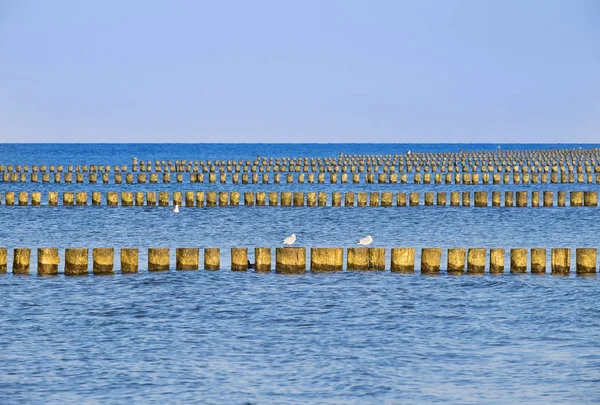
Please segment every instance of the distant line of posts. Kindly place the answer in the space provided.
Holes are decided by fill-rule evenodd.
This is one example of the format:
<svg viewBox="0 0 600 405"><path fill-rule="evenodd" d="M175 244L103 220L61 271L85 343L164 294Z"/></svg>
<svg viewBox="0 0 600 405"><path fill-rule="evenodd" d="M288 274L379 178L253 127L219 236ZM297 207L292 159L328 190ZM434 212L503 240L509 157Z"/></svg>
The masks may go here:
<svg viewBox="0 0 600 405"><path fill-rule="evenodd" d="M224 191L150 192L63 192L61 200L58 192L48 192L44 202L50 206L58 206L60 201L66 206L76 205L83 206L88 205L88 197L91 193L91 205L100 205L104 203L109 206L162 206L177 205L191 207L237 206L241 204L249 206L342 206L377 207L433 205L443 206L486 207L490 206L490 195L492 207L522 207L583 206L594 207L598 205L598 191L556 191L515 191L435 192L331 192L228 192ZM36 206L42 205L42 192L0 192L0 204L25 206L30 204Z"/></svg>
<svg viewBox="0 0 600 405"><path fill-rule="evenodd" d="M405 173L367 173L363 175L356 173L329 173L327 177L324 173L297 174L287 173L283 179L281 174L255 173L232 174L222 173L190 173L187 179L190 183L227 184L295 184L326 184L421 184L425 185L432 184L478 185L491 184L497 185L520 184L565 184L569 183L588 184L600 184L600 174L564 172L549 173L515 173L511 175L507 173L416 173L410 177ZM160 177L158 173L138 173L134 178L134 173L114 173L112 180L108 173L102 173L99 178L97 173L64 173L44 173L40 176L37 172L28 174L15 172L9 173L4 172L0 178L5 183L28 182L57 183L122 184L171 183L172 178L170 173L162 173ZM175 173L174 182L183 183L185 179L182 173Z"/></svg>

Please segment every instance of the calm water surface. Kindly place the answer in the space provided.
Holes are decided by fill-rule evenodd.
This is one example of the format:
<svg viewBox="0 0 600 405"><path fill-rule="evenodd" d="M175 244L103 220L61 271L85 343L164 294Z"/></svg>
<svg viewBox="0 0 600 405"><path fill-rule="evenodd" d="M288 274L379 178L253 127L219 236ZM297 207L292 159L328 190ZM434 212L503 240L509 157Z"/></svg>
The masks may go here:
<svg viewBox="0 0 600 405"><path fill-rule="evenodd" d="M193 271L125 276L43 279L36 277L4 276L0 281L4 304L1 316L3 403L81 402L102 403L136 402L141 403L405 403L598 403L600 376L598 285L597 278L561 278L546 276L450 277L401 276L382 273L346 273L311 276L287 276L268 274Z"/></svg>
<svg viewBox="0 0 600 405"><path fill-rule="evenodd" d="M73 247L140 247L141 272L135 275L40 278L32 276L0 275L0 342L0 404L46 403L165 403L408 404L448 403L459 404L600 404L600 279L596 277L564 277L504 274L497 276L432 276L358 272L296 276L229 272L229 247L278 246L283 236L296 232L300 246L353 246L357 237L372 234L378 247L598 247L600 208L488 209L440 207L379 208L279 207L184 208L178 216L160 207L0 207L0 245L8 247ZM0 145L4 163L88 163L129 164L131 156L149 159L253 158L257 153L266 156L331 156L339 153L400 153L406 150L467 150L470 145L68 145ZM145 247L222 247L222 271L145 272ZM153 191L207 189L190 185L153 185ZM433 186L396 186L390 191L433 190ZM106 191L99 185L72 185L63 188ZM0 191L20 191L29 184L0 185ZM64 190L53 185L35 184L35 190ZM142 191L141 186L112 187L117 191ZM537 145L503 145L517 149L549 147ZM280 190L284 185L261 186L264 191ZM478 145L472 148L493 150L497 145ZM453 192L466 186L451 186Z"/></svg>

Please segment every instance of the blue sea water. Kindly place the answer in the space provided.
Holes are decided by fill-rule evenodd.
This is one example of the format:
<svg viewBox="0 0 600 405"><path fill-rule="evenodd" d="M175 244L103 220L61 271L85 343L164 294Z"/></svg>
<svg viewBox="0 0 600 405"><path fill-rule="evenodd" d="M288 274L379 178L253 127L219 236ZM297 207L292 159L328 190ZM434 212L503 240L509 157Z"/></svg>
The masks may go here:
<svg viewBox="0 0 600 405"><path fill-rule="evenodd" d="M141 272L135 275L43 278L32 276L1 275L0 342L0 403L220 403L363 404L367 403L544 404L600 403L600 309L597 303L600 285L599 277L564 277L505 274L496 276L400 275L387 272L348 272L294 276L228 271L229 247L278 246L282 238L295 231L300 246L353 246L357 238L370 233L381 247L474 247L598 247L600 208L486 208L438 207L374 208L348 207L265 207L183 208L180 215L172 215L167 207L8 207L0 205L0 247L140 247ZM132 156L147 160L253 159L258 156L335 156L342 153L387 154L424 151L496 150L497 145L439 144L386 145L382 144L287 145L167 144L133 145L1 144L0 164L130 164ZM138 185L0 183L0 191L178 191L235 189L241 191L323 190L455 191L489 189L493 186L431 185L285 185L146 184ZM222 270L149 273L144 270L146 247L213 247L222 247ZM599 190L600 184L498 185L495 189ZM598 145L500 145L505 149L591 148Z"/></svg>

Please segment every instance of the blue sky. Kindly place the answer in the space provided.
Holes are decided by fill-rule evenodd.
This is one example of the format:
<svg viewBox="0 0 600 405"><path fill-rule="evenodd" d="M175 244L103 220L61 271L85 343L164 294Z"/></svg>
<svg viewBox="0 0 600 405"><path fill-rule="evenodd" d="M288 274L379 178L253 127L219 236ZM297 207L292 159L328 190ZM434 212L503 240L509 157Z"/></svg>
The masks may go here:
<svg viewBox="0 0 600 405"><path fill-rule="evenodd" d="M370 1L305 0L301 1L134 1L0 0L0 142L513 142L599 142L600 136L600 4L597 0L481 1L474 0Z"/></svg>

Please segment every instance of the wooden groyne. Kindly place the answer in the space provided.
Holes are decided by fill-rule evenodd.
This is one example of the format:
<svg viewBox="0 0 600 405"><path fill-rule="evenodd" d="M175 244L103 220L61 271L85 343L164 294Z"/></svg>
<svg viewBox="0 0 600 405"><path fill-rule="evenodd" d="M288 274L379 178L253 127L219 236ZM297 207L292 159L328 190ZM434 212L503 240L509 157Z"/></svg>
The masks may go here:
<svg viewBox="0 0 600 405"><path fill-rule="evenodd" d="M258 172L229 173L225 172L193 173L134 173L130 172L120 173L46 173L4 172L0 177L2 183L27 183L106 184L120 185L185 183L204 184L353 184L416 184L427 185L431 184L476 185L492 184L496 185L539 184L600 184L600 173L595 171L578 172L558 170L549 172L524 170L520 172L472 172L467 173L455 172L396 173L392 171L381 173L366 173L348 172L342 167L340 172L338 166L332 173L278 173Z"/></svg>
<svg viewBox="0 0 600 405"><path fill-rule="evenodd" d="M273 268L279 273L305 273L307 269L313 272L353 271L357 270L408 273L436 274L444 270L450 274L498 274L503 272L545 274L549 269L551 274L566 275L571 273L571 248L551 248L549 257L547 248L514 248L510 249L494 248L448 248L444 256L442 248L420 248L420 263L415 263L415 248L399 248L359 247L346 249L333 247L292 247L272 248L258 247L254 250L254 262L250 266L257 272L271 272ZM201 267L206 270L221 270L221 248L195 248L175 248L175 267L171 261L171 248L149 248L147 252L147 263L140 266L138 248L124 248L116 250L112 248L68 248L64 250L64 262L62 266L58 248L37 248L37 275L58 275L60 266L66 276L85 275L90 271L94 274L114 274L116 266L115 262L120 263L119 268L121 273L137 273L141 267L149 271L196 270ZM575 273L582 275L595 275L598 269L596 248L576 248L575 253ZM12 256L12 274L31 274L31 248L14 248ZM247 248L230 248L230 270L237 271L248 271L250 262ZM0 247L0 273L8 273L8 250ZM274 249L275 261L271 260ZM203 261L199 260L202 251ZM551 263L547 267L548 257Z"/></svg>
<svg viewBox="0 0 600 405"><path fill-rule="evenodd" d="M52 192L0 192L0 203L9 206L59 206L74 206L101 205L126 207L133 206L168 206L177 205L187 207L272 206L288 207L293 206L373 207L438 206L486 207L598 207L598 191L542 191L483 191L391 192L271 192L261 191L253 192L201 191L169 192L165 191L157 192L150 191L144 192Z"/></svg>
<svg viewBox="0 0 600 405"><path fill-rule="evenodd" d="M285 182L346 183L484 184L559 183L598 183L597 176L600 172L600 149L579 149L467 152L437 153L412 153L377 155L352 155L340 153L337 157L258 157L254 159L191 160L148 160L133 158L130 165L85 164L71 165L58 164L42 165L12 165L0 164L0 178L5 182L65 182L127 184L150 182L170 182L172 173L174 182L243 183L281 183Z"/></svg>

